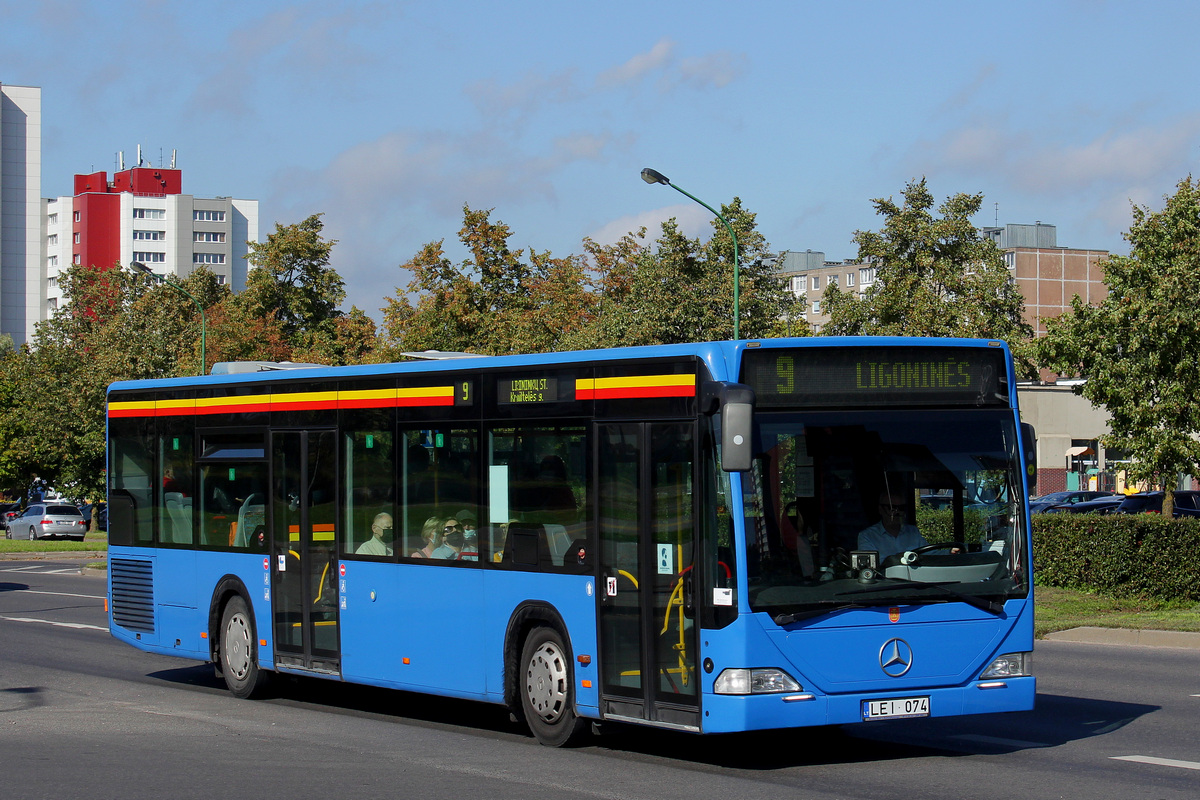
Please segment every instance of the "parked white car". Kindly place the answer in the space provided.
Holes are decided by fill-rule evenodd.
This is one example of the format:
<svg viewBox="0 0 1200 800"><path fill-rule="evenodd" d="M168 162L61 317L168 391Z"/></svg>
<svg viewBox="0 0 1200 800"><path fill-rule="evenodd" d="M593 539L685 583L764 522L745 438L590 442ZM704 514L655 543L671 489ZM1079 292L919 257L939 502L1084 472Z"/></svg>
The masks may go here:
<svg viewBox="0 0 1200 800"><path fill-rule="evenodd" d="M22 514L8 521L6 527L6 537L12 539L30 539L68 538L83 541L89 524L77 507L63 503L36 503L27 507Z"/></svg>

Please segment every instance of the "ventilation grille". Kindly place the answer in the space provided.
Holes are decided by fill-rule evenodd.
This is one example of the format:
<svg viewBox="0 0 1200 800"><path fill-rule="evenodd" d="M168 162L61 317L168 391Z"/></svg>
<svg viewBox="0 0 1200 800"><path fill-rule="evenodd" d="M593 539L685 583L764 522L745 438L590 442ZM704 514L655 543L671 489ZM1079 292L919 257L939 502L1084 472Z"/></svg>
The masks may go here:
<svg viewBox="0 0 1200 800"><path fill-rule="evenodd" d="M155 629L154 620L153 572L152 562L145 560L119 559L110 559L110 565L112 604L112 616L115 624L128 630L144 633L153 633Z"/></svg>

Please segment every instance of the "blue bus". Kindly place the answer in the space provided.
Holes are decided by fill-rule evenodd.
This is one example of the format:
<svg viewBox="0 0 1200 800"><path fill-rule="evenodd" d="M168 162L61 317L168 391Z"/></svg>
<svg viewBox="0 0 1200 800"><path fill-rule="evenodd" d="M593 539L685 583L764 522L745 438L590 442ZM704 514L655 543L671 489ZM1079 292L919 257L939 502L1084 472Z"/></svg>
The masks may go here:
<svg viewBox="0 0 1200 800"><path fill-rule="evenodd" d="M1012 358L1004 342L982 340L831 337L706 343L534 355L441 358L340 368L268 363L221 364L205 377L115 383L108 389L109 603L112 636L142 650L210 663L236 696L254 697L274 674L292 674L503 704L546 745L564 745L598 722L613 721L708 733L1024 710L1034 706L1033 615L1028 498L1035 474L1032 430L1020 422Z"/></svg>

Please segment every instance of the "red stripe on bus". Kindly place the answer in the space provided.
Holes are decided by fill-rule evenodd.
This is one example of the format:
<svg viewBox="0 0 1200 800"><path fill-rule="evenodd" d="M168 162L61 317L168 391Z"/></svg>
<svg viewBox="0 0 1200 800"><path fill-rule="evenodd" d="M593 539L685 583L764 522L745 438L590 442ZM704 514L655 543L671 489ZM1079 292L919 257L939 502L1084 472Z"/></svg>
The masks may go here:
<svg viewBox="0 0 1200 800"><path fill-rule="evenodd" d="M691 397L695 395L695 385L688 385L680 386L668 385L666 386L627 387L620 387L609 389L599 388L592 391L590 399L637 399L675 397ZM577 392L577 398L581 397Z"/></svg>

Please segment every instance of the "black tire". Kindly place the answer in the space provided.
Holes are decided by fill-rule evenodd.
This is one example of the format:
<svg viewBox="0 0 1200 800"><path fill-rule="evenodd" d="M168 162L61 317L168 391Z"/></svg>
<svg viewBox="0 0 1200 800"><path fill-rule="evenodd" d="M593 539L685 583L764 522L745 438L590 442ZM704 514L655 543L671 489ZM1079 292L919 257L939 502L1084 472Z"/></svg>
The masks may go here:
<svg viewBox="0 0 1200 800"><path fill-rule="evenodd" d="M555 747L566 746L575 742L588 727L588 722L575 714L574 699L573 667L567 649L558 633L550 627L539 627L532 631L523 645L517 687L526 724L540 744Z"/></svg>
<svg viewBox="0 0 1200 800"><path fill-rule="evenodd" d="M219 652L221 671L226 684L233 695L239 698L248 699L261 694L269 676L260 670L257 661L257 641L253 618L244 599L240 596L234 596L227 603L224 610L220 629Z"/></svg>

